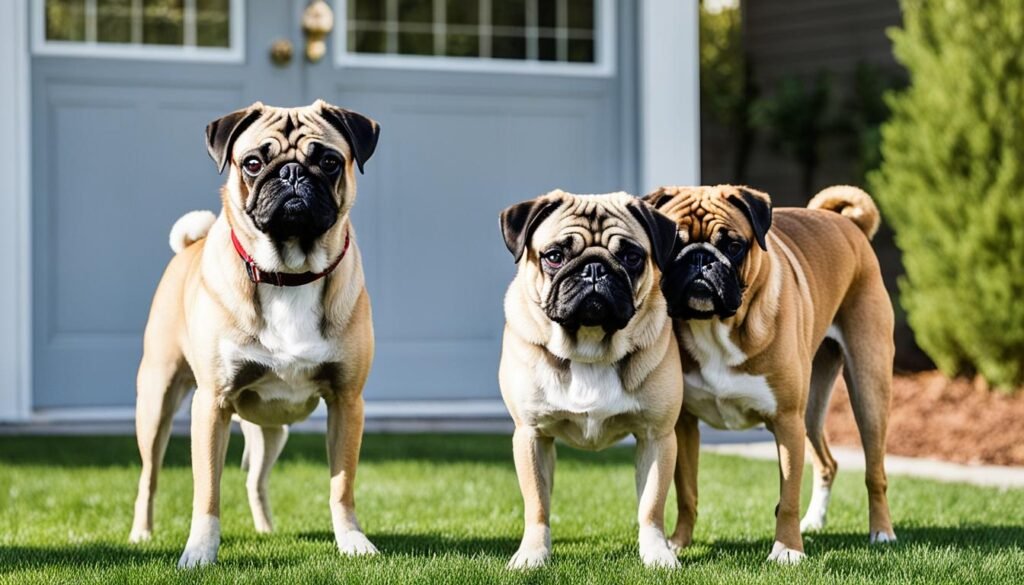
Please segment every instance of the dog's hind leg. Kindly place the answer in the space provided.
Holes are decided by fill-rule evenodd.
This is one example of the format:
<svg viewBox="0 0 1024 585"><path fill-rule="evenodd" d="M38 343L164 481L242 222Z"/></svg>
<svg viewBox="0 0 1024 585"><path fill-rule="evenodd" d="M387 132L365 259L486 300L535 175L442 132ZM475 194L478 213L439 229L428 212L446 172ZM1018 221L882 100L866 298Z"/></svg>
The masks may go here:
<svg viewBox="0 0 1024 585"><path fill-rule="evenodd" d="M890 300L879 279L877 286L861 286L858 296L849 300L841 315L840 324L845 361L844 377L846 381L855 418L865 453L866 478L869 506L869 538L871 543L895 541L896 537L893 530L887 498L887 480L884 464L887 424L890 407L894 349L892 311L879 311L879 307L890 307Z"/></svg>
<svg viewBox="0 0 1024 585"><path fill-rule="evenodd" d="M191 372L181 355L173 355L155 356L146 354L141 362L137 378L136 432L142 466L134 512L134 518L129 540L134 543L150 539L153 526L153 510L159 472L163 461L171 430L173 416L193 384Z"/></svg>
<svg viewBox="0 0 1024 585"><path fill-rule="evenodd" d="M807 510L800 524L801 532L812 532L825 528L831 489L837 470L837 464L829 449L825 433L824 426L830 397L843 360L841 349L835 341L826 339L818 350L813 360L809 394L805 420L807 438L811 449L814 472L812 496Z"/></svg>
<svg viewBox="0 0 1024 585"><path fill-rule="evenodd" d="M242 466L248 471L246 483L249 504L256 532L267 533L272 531L272 524L268 485L270 471L282 451L288 436L288 426L262 426L240 419L241 430L244 436L245 446Z"/></svg>

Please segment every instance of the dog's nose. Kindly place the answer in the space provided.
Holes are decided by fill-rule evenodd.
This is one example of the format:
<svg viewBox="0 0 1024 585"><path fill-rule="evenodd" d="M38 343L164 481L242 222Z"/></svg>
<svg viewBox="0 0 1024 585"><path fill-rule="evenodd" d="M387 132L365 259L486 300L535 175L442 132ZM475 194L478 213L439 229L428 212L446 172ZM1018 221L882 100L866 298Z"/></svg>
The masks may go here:
<svg viewBox="0 0 1024 585"><path fill-rule="evenodd" d="M714 255L705 250L696 250L691 253L691 264L698 268L702 268L711 264L715 259Z"/></svg>
<svg viewBox="0 0 1024 585"><path fill-rule="evenodd" d="M582 271L582 276L584 280L595 282L604 278L607 274L607 270L604 264L600 262L593 262L586 265L585 266Z"/></svg>
<svg viewBox="0 0 1024 585"><path fill-rule="evenodd" d="M282 166L279 171L279 177L288 183L293 186L302 178L305 176L305 169L300 163L292 162Z"/></svg>

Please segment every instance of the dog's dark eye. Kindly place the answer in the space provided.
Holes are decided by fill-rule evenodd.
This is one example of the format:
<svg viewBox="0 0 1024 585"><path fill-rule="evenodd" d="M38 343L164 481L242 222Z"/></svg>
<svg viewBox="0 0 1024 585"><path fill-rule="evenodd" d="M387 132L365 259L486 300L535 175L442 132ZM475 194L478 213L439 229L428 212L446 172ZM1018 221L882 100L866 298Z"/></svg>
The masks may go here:
<svg viewBox="0 0 1024 585"><path fill-rule="evenodd" d="M726 253L732 257L736 257L740 255L744 251L745 247L743 243L739 241L731 241L726 247Z"/></svg>
<svg viewBox="0 0 1024 585"><path fill-rule="evenodd" d="M642 264L643 260L643 255L638 252L634 251L630 251L623 255L623 260L626 265L631 268L638 268Z"/></svg>
<svg viewBox="0 0 1024 585"><path fill-rule="evenodd" d="M248 174L252 175L256 175L261 171L263 167L263 163L259 158L255 157L248 157L243 163L243 167Z"/></svg>
<svg viewBox="0 0 1024 585"><path fill-rule="evenodd" d="M320 161L319 165L322 171L327 174L333 174L339 170L341 166L341 161L337 156L329 154L323 157Z"/></svg>
<svg viewBox="0 0 1024 585"><path fill-rule="evenodd" d="M558 250L552 250L542 255L542 259L547 266L551 268L558 268L564 263L564 256L562 252Z"/></svg>

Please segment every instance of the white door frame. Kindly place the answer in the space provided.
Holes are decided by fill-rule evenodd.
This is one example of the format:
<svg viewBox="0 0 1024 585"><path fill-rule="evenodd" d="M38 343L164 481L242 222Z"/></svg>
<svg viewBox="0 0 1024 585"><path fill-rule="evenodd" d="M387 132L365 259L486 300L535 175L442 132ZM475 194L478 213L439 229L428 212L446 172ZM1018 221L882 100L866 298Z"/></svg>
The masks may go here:
<svg viewBox="0 0 1024 585"><path fill-rule="evenodd" d="M0 142L0 264L7 276L0 286L0 338L0 421L46 420L58 413L36 414L32 408L31 351L32 344L30 132L31 108L29 15L30 0L8 0L0 12L0 136L14 137ZM640 187L644 193L662 184L699 184L699 73L698 0L639 0L638 60L641 68L639 95L640 121ZM462 416L494 416L499 401L471 401L456 410ZM367 408L380 416L409 416L424 412L421 404L411 410L399 404L381 404ZM75 408L74 418L92 414L94 418L131 418L130 409L112 409L87 413Z"/></svg>
<svg viewBox="0 0 1024 585"><path fill-rule="evenodd" d="M0 287L0 347L0 420L24 420L31 415L31 263L30 239L31 219L30 194L30 80L29 75L28 0L13 0L0 9L0 123L0 136L9 137L0 142L0 264L7 275Z"/></svg>

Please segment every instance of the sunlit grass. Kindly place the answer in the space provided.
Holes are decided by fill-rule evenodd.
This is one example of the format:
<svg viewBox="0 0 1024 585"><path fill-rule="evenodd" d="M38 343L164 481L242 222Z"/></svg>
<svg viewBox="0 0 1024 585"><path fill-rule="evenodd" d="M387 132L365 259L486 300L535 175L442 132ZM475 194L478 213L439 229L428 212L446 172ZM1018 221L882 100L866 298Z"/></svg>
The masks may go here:
<svg viewBox="0 0 1024 585"><path fill-rule="evenodd" d="M293 435L271 479L276 534L259 536L252 528L239 468L241 437L234 437L223 484L223 539L218 566L184 573L174 569L189 529L191 485L187 439L173 439L161 480L153 542L136 546L127 543L139 466L133 439L125 437L0 437L0 582L149 583L178 582L282 583L335 582L366 583L506 583L565 582L598 583L676 582L683 583L1009 583L1024 580L1024 492L994 490L890 477L890 495L899 543L875 548L867 544L867 513L862 472L839 472L827 531L806 538L807 562L792 569L765 563L771 545L778 480L775 464L706 454L702 458L700 514L694 545L682 555L683 568L673 573L646 570L639 562L635 540L635 502L631 448L617 448L593 455L559 447L553 518L554 555L549 567L526 573L510 573L503 568L519 542L522 506L511 458L510 437L471 435L367 435L357 481L358 511L365 530L384 554L375 558L341 558L334 546L327 503L327 473L322 435Z"/></svg>

